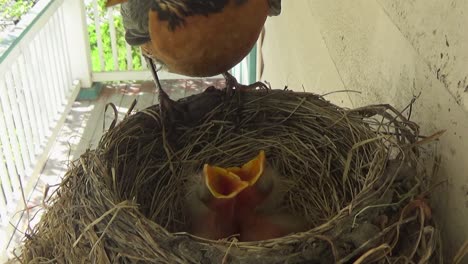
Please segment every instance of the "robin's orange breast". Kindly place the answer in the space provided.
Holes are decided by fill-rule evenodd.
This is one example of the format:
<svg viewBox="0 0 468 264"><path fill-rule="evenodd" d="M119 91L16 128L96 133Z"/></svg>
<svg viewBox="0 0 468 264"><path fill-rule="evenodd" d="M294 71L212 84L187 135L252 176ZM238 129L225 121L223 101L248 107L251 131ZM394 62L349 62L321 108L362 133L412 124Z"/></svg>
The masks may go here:
<svg viewBox="0 0 468 264"><path fill-rule="evenodd" d="M262 29L268 14L268 0L249 0L239 5L232 0L220 12L207 15L195 15L186 17L183 25L171 30L167 21L159 20L157 12L149 11L149 26L153 55L167 65L168 69L173 72L189 76L202 77L216 75L227 71L238 63L247 55L254 45Z"/></svg>

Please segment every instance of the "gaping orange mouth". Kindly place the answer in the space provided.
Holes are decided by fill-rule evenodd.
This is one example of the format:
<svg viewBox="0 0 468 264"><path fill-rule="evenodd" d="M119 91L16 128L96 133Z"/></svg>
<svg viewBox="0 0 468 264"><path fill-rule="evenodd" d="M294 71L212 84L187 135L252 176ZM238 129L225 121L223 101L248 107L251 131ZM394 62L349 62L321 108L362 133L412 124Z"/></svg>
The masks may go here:
<svg viewBox="0 0 468 264"><path fill-rule="evenodd" d="M240 177L232 172L220 167L212 166L205 164L203 169L204 173L205 181L207 187L211 193L215 198L226 199L233 198L248 186L248 182L242 181Z"/></svg>
<svg viewBox="0 0 468 264"><path fill-rule="evenodd" d="M262 149L259 154L253 159L249 161L240 167L230 167L226 169L226 170L235 174L239 176L242 181L247 182L249 186L250 186L254 185L261 176L263 174L265 166L265 153Z"/></svg>
<svg viewBox="0 0 468 264"><path fill-rule="evenodd" d="M264 173L266 162L265 153L262 149L257 156L240 167L234 167L224 168L207 164L204 165L203 172L205 183L208 189L215 198L224 199L229 199L235 197L246 189L251 189L257 182ZM242 200L251 200L253 194L249 190L244 196Z"/></svg>

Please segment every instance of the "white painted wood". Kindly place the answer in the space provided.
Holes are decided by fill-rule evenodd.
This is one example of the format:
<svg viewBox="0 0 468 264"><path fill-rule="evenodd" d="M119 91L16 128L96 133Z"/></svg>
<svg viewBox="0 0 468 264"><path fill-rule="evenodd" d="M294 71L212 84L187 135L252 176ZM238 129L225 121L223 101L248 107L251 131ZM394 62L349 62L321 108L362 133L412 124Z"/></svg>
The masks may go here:
<svg viewBox="0 0 468 264"><path fill-rule="evenodd" d="M48 108L48 115L49 125L52 126L53 124L55 113L57 113L57 109L56 102L57 101L53 86L54 82L50 70L50 64L47 46L44 38L44 32L40 32L38 36L38 45L36 46L36 50L38 57L40 65L43 65L39 69L40 74L43 78L42 87L40 88L40 92L42 96L41 105L46 105Z"/></svg>
<svg viewBox="0 0 468 264"><path fill-rule="evenodd" d="M125 41L126 49L126 56L127 66L127 70L132 71L134 69L133 65L132 50L131 46L126 43Z"/></svg>
<svg viewBox="0 0 468 264"><path fill-rule="evenodd" d="M111 45L113 60L113 67L115 71L118 71L119 69L118 53L117 42L115 26L114 24L113 7L111 7L107 9L107 17L109 24L109 30L111 41Z"/></svg>
<svg viewBox="0 0 468 264"><path fill-rule="evenodd" d="M84 1L76 0L68 0L63 3L63 16L61 16L63 23L63 32L68 45L67 53L70 59L69 59L71 70L71 75L73 80L80 80L82 87L91 87L92 83L91 76L91 65L90 50L89 37L87 28ZM98 40L98 47L100 47L100 53L102 53L102 43ZM99 20L99 16L97 16L97 24L99 31L98 37L100 35ZM95 1L95 7L97 7L97 1Z"/></svg>
<svg viewBox="0 0 468 264"><path fill-rule="evenodd" d="M61 110L59 109L60 103L60 94L58 91L58 82L57 71L55 63L55 52L52 47L51 40L50 41L51 32L49 27L50 21L44 27L41 33L42 41L42 45L41 49L44 53L44 59L46 63L45 66L45 70L48 77L48 83L47 88L49 88L49 92L47 95L53 100L47 100L46 103L51 103L54 110L52 117L52 120L54 120L55 116Z"/></svg>
<svg viewBox="0 0 468 264"><path fill-rule="evenodd" d="M262 74L263 60L262 56L263 56L261 47L263 42L260 36L256 44L257 47L256 52L256 77L258 81L262 81Z"/></svg>
<svg viewBox="0 0 468 264"><path fill-rule="evenodd" d="M46 81L42 87L40 93L44 94L44 100L42 103L50 106L50 112L48 117L51 128L53 127L55 114L58 112L57 105L58 100L57 95L54 90L54 77L51 71L51 68L49 56L49 51L47 43L45 39L46 35L43 30L39 35L39 50L42 52L38 55L41 59L43 67L41 67L41 71L44 75Z"/></svg>
<svg viewBox="0 0 468 264"><path fill-rule="evenodd" d="M142 49L139 49L140 55L141 64L142 70L148 69L146 62L146 61L141 50Z"/></svg>
<svg viewBox="0 0 468 264"><path fill-rule="evenodd" d="M56 78L57 83L57 87L56 92L58 92L59 101L61 105L65 103L65 93L63 88L65 84L63 67L61 61L62 55L58 46L57 39L57 33L55 25L56 24L57 12L51 18L47 26L49 30L49 44L52 51L51 58L54 62L53 65L55 66L54 71Z"/></svg>
<svg viewBox="0 0 468 264"><path fill-rule="evenodd" d="M14 62L21 53L21 51L25 49L29 43L31 43L38 33L56 10L61 6L64 0L56 0L52 1L48 0L41 0L43 1L38 1L32 9L30 13L23 17L19 24L19 27L24 27L24 32L18 37L20 38L15 46L11 47L10 51L0 64L0 76L8 70L10 65ZM68 1L66 2L75 2L75 1ZM76 1L77 3L82 1Z"/></svg>
<svg viewBox="0 0 468 264"><path fill-rule="evenodd" d="M11 73L7 72L5 76L5 82L9 101L11 109L11 113L13 124L8 124L7 129L9 130L10 142L17 140L18 144L17 146L13 145L13 152L17 154L15 154L15 164L21 163L21 166L18 172L19 172L20 177L23 177L28 169L29 169L31 164L29 159L28 150L26 142L23 124L20 113L18 99L17 101L16 90Z"/></svg>
<svg viewBox="0 0 468 264"><path fill-rule="evenodd" d="M64 27L65 23L63 17L64 8L62 5L57 11L56 15L58 20L56 25L57 27L56 31L59 37L59 45L61 48L61 52L64 65L66 79L65 88L70 90L72 90L66 87L73 87L72 84L73 83L72 76L73 76L71 67L70 62L70 58L69 49L67 41L67 36ZM90 76L90 69L88 64L86 67L87 60L90 56L89 49L89 44L86 50L88 55L84 55L85 57L82 64L86 66L82 66L86 70L82 70L86 72L85 77L78 78L85 87L90 87L91 83ZM77 70L75 68L75 73Z"/></svg>
<svg viewBox="0 0 468 264"><path fill-rule="evenodd" d="M34 110L40 117L38 121L39 125L40 140L41 144L46 141L46 136L49 130L48 111L49 106L42 104L44 95L40 88L42 88L43 76L40 75L39 67L33 67L33 65L38 65L37 53L35 51L35 43L37 42L32 42L29 47L29 48L25 50L25 55L28 59L29 63L26 68L29 77L30 75L32 80L31 85L31 89L32 95L34 99L33 102Z"/></svg>
<svg viewBox="0 0 468 264"><path fill-rule="evenodd" d="M12 195L11 188L11 184L8 178L8 175L6 171L6 167L4 162L3 159L3 154L0 150L0 188L0 225L6 225L8 222L8 218L9 218L7 209L8 203L7 199L12 199L8 197L13 197ZM1 244L0 247L1 249Z"/></svg>
<svg viewBox="0 0 468 264"><path fill-rule="evenodd" d="M8 200L13 198L12 191L13 191L13 187L7 170L7 166L4 155L2 151L0 151L0 179L3 186L2 189L4 190L2 191L6 198L4 203L0 204L0 211L4 209L6 213L6 205L8 204ZM2 223L4 223L5 219L2 219ZM4 122L0 121L0 124ZM0 196L3 195L0 192ZM1 197L0 197L0 201L1 201ZM3 213L1 216L3 217Z"/></svg>
<svg viewBox="0 0 468 264"><path fill-rule="evenodd" d="M97 42L98 51L100 63L100 70L103 71L105 70L105 63L103 55L102 33L101 31L100 24L101 24L100 17L101 17L98 6L98 2L97 0L93 0L93 1L94 23L96 32Z"/></svg>
<svg viewBox="0 0 468 264"><path fill-rule="evenodd" d="M26 65L25 58L26 52L25 55L21 55L18 59L18 64L21 77L23 84L23 88L25 101L25 105L29 117L29 121L31 126L33 144L32 149L34 150L32 154L37 155L41 151L40 147L42 134L42 130L40 127L40 123L39 111L36 110L37 102L37 97L34 96L32 92L33 84L34 80L31 80L33 76L28 73L27 69L29 65Z"/></svg>
<svg viewBox="0 0 468 264"><path fill-rule="evenodd" d="M18 151L19 147L16 137L14 133L14 124L13 119L11 113L11 108L8 100L8 96L6 88L6 83L2 80L0 80L0 98L1 106L0 111L2 119L0 125L0 139L2 144L3 152L5 156L10 179L13 187L13 192L15 197L19 197L19 190L20 186L19 181L19 175L23 173L24 167L21 156Z"/></svg>
<svg viewBox="0 0 468 264"><path fill-rule="evenodd" d="M80 89L81 84L79 83L73 87L73 91L67 104L65 108L57 122L53 130L43 151L42 155L39 156L30 177L29 177L28 181L23 183L23 187L24 193L28 196L32 191L44 166L47 161L50 152L55 142L55 140L62 127ZM10 222L16 225L19 221L21 217L21 214L15 214L11 217ZM9 238L14 232L16 226L8 225L6 229L6 233L9 234ZM20 211L24 206L23 202L19 202L16 207L15 212Z"/></svg>
<svg viewBox="0 0 468 264"><path fill-rule="evenodd" d="M93 80L98 82L115 81L119 81L142 80L152 80L152 74L148 71L113 71L109 72L92 72ZM185 76L161 71L157 73L160 79L161 80L184 79L194 79L192 77ZM216 79L223 78L221 74L216 76L203 78L206 79Z"/></svg>
<svg viewBox="0 0 468 264"><path fill-rule="evenodd" d="M24 90L23 80L23 76L20 74L19 69L18 62L12 65L13 82L14 86L9 88L16 90L16 100L18 107L21 121L23 128L24 137L25 145L23 150L22 148L22 155L28 155L29 166L26 167L29 168L35 159L34 147L32 131L32 116L29 116L26 101ZM17 135L21 135L21 132L17 131ZM22 55L17 59L21 58Z"/></svg>
<svg viewBox="0 0 468 264"><path fill-rule="evenodd" d="M62 39L62 33L60 29L60 22L61 24L60 15L61 10L60 8L54 16L54 28L53 30L55 34L55 38L59 56L59 63L62 76L62 81L60 89L62 90L64 95L63 100L65 100L69 97L70 89L72 83L71 76L66 60L66 56L65 50L64 43Z"/></svg>
<svg viewBox="0 0 468 264"><path fill-rule="evenodd" d="M8 133L6 127L5 119L1 104L0 105L0 141L1 145L0 150L0 179L3 185L3 191L7 199L6 203L14 198L12 191L17 189L17 187L11 178L12 177L17 177L17 176L13 160L13 155L11 152L10 146L8 138ZM2 219L2 222L7 221L7 219ZM0 89L2 89L2 83L0 83ZM6 204L4 208L6 211Z"/></svg>
<svg viewBox="0 0 468 264"><path fill-rule="evenodd" d="M21 209L24 205L20 198L20 182L24 183L24 195L29 196L46 161L50 150L61 127L83 83L73 81L77 79L86 82L91 86L90 70L89 47L84 16L84 9L82 1L67 0L67 15L62 13L64 9L60 8L63 0L51 1L46 0L45 10L39 17L18 40L20 40L5 57L1 58L0 73L0 223L7 224L7 230L1 229L1 237L5 238L10 237L15 228L7 223L17 223L21 214L13 214ZM1 239L0 250L4 249L7 239ZM84 42L79 38L80 32L86 37ZM80 27L81 31L73 30Z"/></svg>

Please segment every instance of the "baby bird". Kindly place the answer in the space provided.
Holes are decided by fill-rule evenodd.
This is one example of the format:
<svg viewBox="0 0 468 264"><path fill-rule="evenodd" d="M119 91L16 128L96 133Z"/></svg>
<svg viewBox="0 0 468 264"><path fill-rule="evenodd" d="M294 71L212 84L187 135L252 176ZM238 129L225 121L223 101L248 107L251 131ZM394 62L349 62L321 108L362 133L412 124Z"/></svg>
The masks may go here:
<svg viewBox="0 0 468 264"><path fill-rule="evenodd" d="M236 204L239 209L254 208L258 207L264 200L268 198L272 191L273 185L273 181L276 180L275 173L271 168L266 166L265 153L262 149L259 154L253 159L244 164L242 167L228 167L226 170L237 175L240 179L248 184L248 186L238 196L236 200Z"/></svg>
<svg viewBox="0 0 468 264"><path fill-rule="evenodd" d="M194 189L188 194L187 201L192 223L190 233L200 237L215 240L225 238L238 233L238 229L234 215L235 203L235 197L249 185L240 179L237 175L223 168L205 164L203 169L202 176L198 183L192 186Z"/></svg>
<svg viewBox="0 0 468 264"><path fill-rule="evenodd" d="M239 241L257 241L275 238L298 232L307 230L307 224L305 219L280 209L285 192L282 188L284 183L276 170L266 162L265 152L262 150L256 157L240 167L223 168L206 164L204 166L201 180L195 185L187 200L192 222L190 233L201 237L216 240L239 234Z"/></svg>
<svg viewBox="0 0 468 264"><path fill-rule="evenodd" d="M288 212L280 209L281 204L285 191L281 189L283 183L277 171L266 162L265 153L262 149L259 155L245 164L241 167L235 167L227 168L227 170L236 174L244 181L248 183L247 187L237 195L235 209L235 213L240 235L240 241L256 241L270 239L284 236L293 233L307 230L307 225L306 220L298 216L295 216Z"/></svg>

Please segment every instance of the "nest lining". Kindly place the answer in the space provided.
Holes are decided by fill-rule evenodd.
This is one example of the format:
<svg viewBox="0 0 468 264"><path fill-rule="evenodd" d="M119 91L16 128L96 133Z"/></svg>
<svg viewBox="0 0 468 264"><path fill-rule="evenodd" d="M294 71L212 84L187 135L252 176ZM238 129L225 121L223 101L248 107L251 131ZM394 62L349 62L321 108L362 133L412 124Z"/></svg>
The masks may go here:
<svg viewBox="0 0 468 264"><path fill-rule="evenodd" d="M404 260L437 262L440 246L437 230L431 221L430 208L421 196L426 190L427 176L419 164L418 127L389 106L370 106L352 110L341 108L314 94L275 90L270 92L254 91L227 98L221 90L208 89L204 93L180 100L179 107L182 111L163 118L159 114L159 106L155 105L130 116L111 128L102 138L97 149L88 151L73 163L58 191L53 196L42 220L26 240L19 259L26 263L49 261L76 263L95 261L99 263L137 263L141 262L172 263L303 263L367 263L375 259L378 263L397 263ZM310 227L309 231L270 240L254 242L239 242L234 238L215 242L188 234L190 218L185 209L189 186L205 163L229 166L244 163L262 149L266 151L268 161L282 176L281 206L306 219Z"/></svg>

